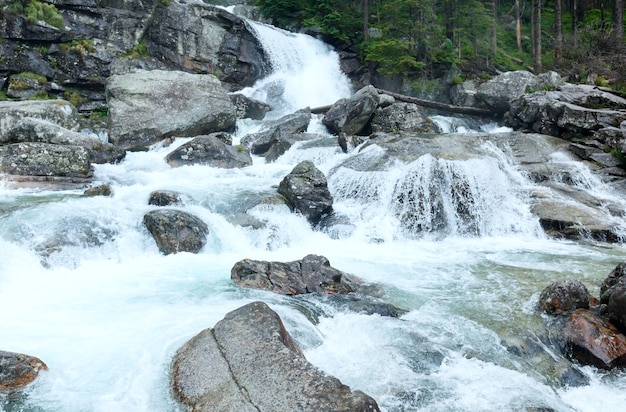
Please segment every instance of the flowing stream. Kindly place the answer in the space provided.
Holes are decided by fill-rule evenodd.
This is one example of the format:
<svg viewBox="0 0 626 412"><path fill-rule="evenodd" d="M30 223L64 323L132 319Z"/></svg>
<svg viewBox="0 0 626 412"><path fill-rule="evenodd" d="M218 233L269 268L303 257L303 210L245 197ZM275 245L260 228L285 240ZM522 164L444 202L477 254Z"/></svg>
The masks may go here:
<svg viewBox="0 0 626 412"><path fill-rule="evenodd" d="M525 200L529 183L502 152L487 160L441 161L428 157L369 177L334 167L351 156L338 148L298 144L272 164L256 157L252 166L234 171L195 165L171 169L163 160L166 154L189 139L179 139L170 147L155 145L150 151L131 153L118 165L96 165L95 181L112 185L112 197L82 197L82 191L50 191L0 188L0 349L39 356L49 367L29 389L25 398L13 401L0 398L0 406L9 411L131 411L160 412L181 410L169 393L169 365L176 350L203 329L211 327L228 312L254 300L263 300L279 313L311 363L375 398L384 411L525 411L543 407L559 411L617 411L626 406L626 372L607 372L588 367L575 368L577 378L564 381L557 376L565 361L554 348L522 354L524 348L545 346L548 320L534 310L539 292L552 281L569 277L580 279L597 295L599 282L625 257L624 246L550 240L543 235ZM287 298L267 292L241 289L230 280L231 267L242 258L281 261L294 261L312 253L326 256L333 266L379 286L378 296L408 312L399 318L355 313L322 297ZM302 107L330 104L351 92L347 81L339 70L337 54L308 37L254 25L271 57L275 73L244 92L274 104L273 119ZM320 232L283 206L265 205L247 209L264 195L275 193L277 183L302 159L312 159L327 176L337 212L350 219ZM184 194L184 209L202 218L210 228L209 242L199 254L161 255L142 223L150 191L166 189ZM427 237L407 232L394 198L418 191L432 197L439 193L451 209L459 208L458 197L445 193L453 176L462 176L472 198L469 223L447 215L442 226L426 211L410 225L429 230ZM241 122L238 137L260 125ZM243 226L236 223L253 216L262 226ZM319 122L313 121L310 129L320 132Z"/></svg>

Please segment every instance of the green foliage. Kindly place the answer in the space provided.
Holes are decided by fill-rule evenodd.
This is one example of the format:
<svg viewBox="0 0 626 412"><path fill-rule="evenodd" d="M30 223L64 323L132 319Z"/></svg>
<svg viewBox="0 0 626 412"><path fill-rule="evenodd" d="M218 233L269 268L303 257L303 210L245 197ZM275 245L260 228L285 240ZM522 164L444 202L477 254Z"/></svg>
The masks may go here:
<svg viewBox="0 0 626 412"><path fill-rule="evenodd" d="M425 63L417 61L415 57L410 54L410 44L394 38L374 40L365 45L365 60L368 62L376 63L380 73L389 75L398 74L404 75L413 74L420 71L425 67Z"/></svg>
<svg viewBox="0 0 626 412"><path fill-rule="evenodd" d="M93 120L97 120L104 119L108 118L108 108L104 107L100 108L97 108L91 111L90 116L89 114L89 119Z"/></svg>
<svg viewBox="0 0 626 412"><path fill-rule="evenodd" d="M14 76L17 77L22 77L20 78L35 80L41 85L45 84L47 82L47 78L45 76L37 74L38 73L28 72L23 72L16 75Z"/></svg>
<svg viewBox="0 0 626 412"><path fill-rule="evenodd" d="M52 4L47 3L43 3L37 0L30 0L23 6L23 14L25 15L26 21L32 24L38 21L44 21L52 26L60 29L64 28L63 18L56 7Z"/></svg>
<svg viewBox="0 0 626 412"><path fill-rule="evenodd" d="M0 90L0 101L4 101L8 100L7 91L5 90Z"/></svg>
<svg viewBox="0 0 626 412"><path fill-rule="evenodd" d="M128 50L125 54L126 57L137 59L143 57L148 57L149 53L145 39L142 39L132 48Z"/></svg>
<svg viewBox="0 0 626 412"><path fill-rule="evenodd" d="M301 19L303 9L304 11L307 7L309 2L305 0L257 0L256 4L260 9L262 14L273 21L277 25L282 26L298 19L298 14Z"/></svg>
<svg viewBox="0 0 626 412"><path fill-rule="evenodd" d="M78 107L85 101L83 99L77 91L69 90L69 89L64 92L64 96L65 100L69 101L73 106Z"/></svg>
<svg viewBox="0 0 626 412"><path fill-rule="evenodd" d="M621 167L626 167L626 154L622 152L619 148L615 147L614 147L610 149L610 154L616 158L620 163Z"/></svg>

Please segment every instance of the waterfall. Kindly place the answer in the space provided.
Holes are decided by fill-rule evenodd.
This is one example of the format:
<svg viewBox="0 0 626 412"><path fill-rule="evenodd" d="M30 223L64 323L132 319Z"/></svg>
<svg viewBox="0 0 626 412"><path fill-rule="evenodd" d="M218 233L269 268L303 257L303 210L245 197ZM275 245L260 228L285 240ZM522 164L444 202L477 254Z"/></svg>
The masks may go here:
<svg viewBox="0 0 626 412"><path fill-rule="evenodd" d="M269 103L273 108L273 118L307 107L313 108L331 104L340 99L349 96L351 92L350 82L341 70L339 63L339 56L330 46L308 35L291 33L277 28L253 21L248 21L248 25L256 35L270 61L273 72L252 87L241 91L251 97Z"/></svg>
<svg viewBox="0 0 626 412"><path fill-rule="evenodd" d="M531 184L505 151L486 144L475 149L481 156L442 159L428 154L410 162L398 161L373 171L359 166L384 163L385 148L373 144L343 153L320 128L318 141L297 143L273 164L256 157L250 167L226 170L198 164L171 169L163 157L190 139L177 139L168 147L160 143L145 151L129 153L119 164L94 164L94 182L111 184L113 196L85 197L80 190L51 191L0 188L0 349L39 356L49 367L19 400L0 393L0 411L170 412L183 410L171 396L169 372L174 353L198 332L214 326L225 314L254 300L265 300L279 315L309 361L342 382L375 398L384 412L415 411L448 412L554 410L558 412L620 410L626 403L626 373L578 367L559 354L538 350L526 356L527 343L552 334L535 308L539 291L555 280L572 277L594 287L626 256L624 246L556 240L538 234L537 218L530 214L527 199ZM243 92L273 105L272 119L301 108L325 105L350 94L349 82L339 69L337 53L313 38L250 22L271 59L273 73ZM363 278L379 298L408 312L399 318L360 313L321 296L292 297L240 288L229 279L232 266L243 258L290 262L311 253L327 256L332 266ZM176 207L200 217L210 229L207 244L200 253L161 254L142 222L153 190L176 190L184 200ZM303 159L311 159L327 175L336 213L325 228L312 228L306 220L274 200L278 183ZM602 184L574 166L565 182L596 189ZM580 382L566 380L569 375L581 376Z"/></svg>

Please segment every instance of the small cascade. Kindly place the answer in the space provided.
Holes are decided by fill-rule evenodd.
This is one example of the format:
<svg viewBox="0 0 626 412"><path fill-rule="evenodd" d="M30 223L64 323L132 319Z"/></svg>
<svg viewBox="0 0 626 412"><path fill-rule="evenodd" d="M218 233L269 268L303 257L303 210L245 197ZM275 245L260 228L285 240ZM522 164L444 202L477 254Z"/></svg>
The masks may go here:
<svg viewBox="0 0 626 412"><path fill-rule="evenodd" d="M339 56L330 46L308 35L292 33L254 21L248 21L249 26L263 47L273 71L271 75L257 82L253 87L241 91L252 98L266 102L274 108L269 117L276 118L306 107L317 107L330 104L351 94L351 86L349 80L341 70L339 63Z"/></svg>
<svg viewBox="0 0 626 412"><path fill-rule="evenodd" d="M536 218L530 212L529 205L524 201L530 184L515 166L497 148L486 145L485 150L490 155L464 160L439 159L427 154L406 165L399 164L386 171L374 172L361 172L346 168L339 168L333 175L330 180L336 200L356 203L361 215L357 217L352 212L352 218L369 220L371 228L373 214L395 220L396 230L394 236L413 238L428 236L439 238L447 236L492 236L522 234L540 236L541 231Z"/></svg>

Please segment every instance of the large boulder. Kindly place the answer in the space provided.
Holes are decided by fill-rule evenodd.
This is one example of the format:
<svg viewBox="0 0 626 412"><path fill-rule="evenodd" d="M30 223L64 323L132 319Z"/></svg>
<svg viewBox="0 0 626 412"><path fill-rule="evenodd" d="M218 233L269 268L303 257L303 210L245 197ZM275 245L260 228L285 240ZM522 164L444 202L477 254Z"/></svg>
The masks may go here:
<svg viewBox="0 0 626 412"><path fill-rule="evenodd" d="M48 370L46 364L37 357L12 352L0 351L0 395L4 393L21 389L36 379L39 373L43 370Z"/></svg>
<svg viewBox="0 0 626 412"><path fill-rule="evenodd" d="M614 325L594 312L588 309L578 309L572 312L567 321L564 330L566 343L570 346L572 356L580 362L584 364L590 364L601 368L608 369L626 366L626 336L619 332Z"/></svg>
<svg viewBox="0 0 626 412"><path fill-rule="evenodd" d="M69 130L76 131L79 125L78 121L79 117L78 112L74 106L65 100L32 100L27 101L0 101L0 145L11 141L10 135L13 129L18 126L24 119L31 118L43 120Z"/></svg>
<svg viewBox="0 0 626 412"><path fill-rule="evenodd" d="M509 71L501 74L483 83L479 86L476 94L476 98L484 103L486 107L494 111L494 113L503 114L509 110L511 101L525 94L525 93L539 90L552 89L563 83L563 80L554 72L549 72L536 76L527 71Z"/></svg>
<svg viewBox="0 0 626 412"><path fill-rule="evenodd" d="M126 148L136 148L148 145L172 136L192 136L220 131L228 131L234 129L236 118L235 109L219 80L214 75L198 75L175 71L152 70L154 71L139 71L123 75L113 75L107 81L107 99L109 106L109 137L111 142Z"/></svg>
<svg viewBox="0 0 626 412"><path fill-rule="evenodd" d="M335 134L344 133L348 135L356 135L362 132L370 120L378 106L380 100L378 92L374 86L369 85L361 89L347 99L341 99L331 106L322 121L326 125L330 132Z"/></svg>
<svg viewBox="0 0 626 412"><path fill-rule="evenodd" d="M513 127L526 129L555 136L592 135L597 131L611 127L618 127L626 118L626 99L620 97L589 85L580 85L564 84L554 90L544 91L521 95L516 99L512 100L507 123Z"/></svg>
<svg viewBox="0 0 626 412"><path fill-rule="evenodd" d="M554 282L542 291L539 298L539 305L542 310L549 314L562 314L570 312L580 308L589 308L589 303L590 295L585 285L580 281L572 279L565 279L565 280Z"/></svg>
<svg viewBox="0 0 626 412"><path fill-rule="evenodd" d="M2 131L0 139L4 139L6 143L39 142L60 145L64 145L83 146L89 153L91 163L104 163L117 162L123 159L126 155L126 151L91 135L74 131L63 127L51 122L37 118L31 117L26 117L6 128Z"/></svg>
<svg viewBox="0 0 626 412"><path fill-rule="evenodd" d="M278 193L285 197L290 208L299 212L306 217L311 224L317 224L324 215L332 211L333 198L328 188L326 177L312 162L307 160L298 164L294 168L279 184Z"/></svg>
<svg viewBox="0 0 626 412"><path fill-rule="evenodd" d="M207 136L199 136L181 146L166 156L166 160L169 165L173 167L177 167L187 165L200 164L223 168L240 168L252 165L252 159L247 149L242 146L235 147L226 143L218 137L213 135Z"/></svg>
<svg viewBox="0 0 626 412"><path fill-rule="evenodd" d="M157 7L154 13L154 19L147 32L148 47L152 54L180 68L198 73L214 73L223 82L231 85L231 89L237 90L252 84L268 72L264 50L250 30L245 20L232 14L221 8L199 2L188 2L173 0L164 7Z"/></svg>
<svg viewBox="0 0 626 412"><path fill-rule="evenodd" d="M146 213L143 220L146 227L155 240L160 252L166 255L174 253L183 252L197 253L205 246L209 231L207 225L199 218L189 213L183 211L171 209L158 209Z"/></svg>
<svg viewBox="0 0 626 412"><path fill-rule="evenodd" d="M176 353L172 366L172 384L175 396L191 410L196 412L223 411L317 411L344 411L367 412L379 410L377 402L362 392L352 390L337 379L326 374L308 363L299 347L286 330L279 316L264 303L254 302L228 313L212 330L207 329L190 340Z"/></svg>
<svg viewBox="0 0 626 412"><path fill-rule="evenodd" d="M47 177L55 176L86 179L92 176L89 152L82 146L62 145L43 143L16 143L0 146L0 172L11 175Z"/></svg>
<svg viewBox="0 0 626 412"><path fill-rule="evenodd" d="M245 259L236 263L231 270L231 276L239 285L251 288L268 290L285 295L294 295L311 293L334 294L345 294L354 292L364 282L357 277L338 270L330 266L330 262L325 257L316 255L307 255L303 259L287 263L260 261Z"/></svg>

